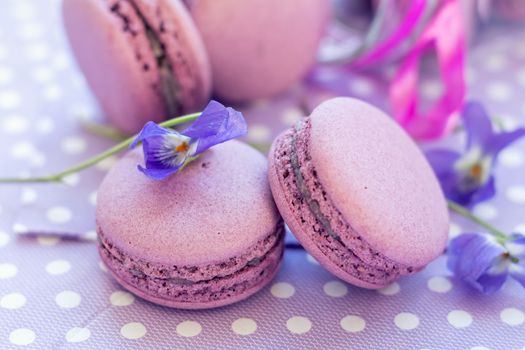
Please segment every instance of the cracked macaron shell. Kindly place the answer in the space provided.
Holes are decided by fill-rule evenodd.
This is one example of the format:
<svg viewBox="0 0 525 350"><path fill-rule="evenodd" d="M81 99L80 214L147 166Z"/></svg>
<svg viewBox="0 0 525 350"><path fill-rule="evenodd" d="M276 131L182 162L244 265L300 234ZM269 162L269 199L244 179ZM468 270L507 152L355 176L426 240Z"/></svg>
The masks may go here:
<svg viewBox="0 0 525 350"><path fill-rule="evenodd" d="M66 31L73 51L88 83L106 115L115 126L127 133L137 132L149 119L158 122L167 118L166 105L161 86L160 75L152 49L141 20L130 3L122 0L63 0L63 14ZM207 102L211 87L211 73L205 50L199 35L184 5L178 0L135 0L135 4L144 11L144 15L164 45L169 58L173 63L175 78L181 85L181 111L185 113L197 110ZM112 11L111 8L118 3L118 11ZM187 65L179 64L182 57ZM159 31L162 26L165 32Z"/></svg>
<svg viewBox="0 0 525 350"><path fill-rule="evenodd" d="M144 161L140 149L132 150L111 169L99 189L97 199L97 224L104 232L105 237L126 254L157 264L180 266L205 266L222 262L243 254L274 231L281 218L272 199L267 177L267 162L264 156L249 146L237 141L230 141L214 147L201 155L181 172L173 175L165 181L153 181L136 169L136 165Z"/></svg>
<svg viewBox="0 0 525 350"><path fill-rule="evenodd" d="M381 111L361 101L348 98L337 98L321 104L310 116L311 129L308 144L311 162L315 167L317 180L322 185L332 203L352 229L360 235L371 249L401 265L410 266L417 271L442 253L448 236L448 214L445 201L436 178L422 153L406 133ZM291 207L280 181L272 171L276 162L274 153L270 155L270 181L275 198L285 221L310 253L331 271L340 277L362 286L372 288L373 284L363 283L352 278L344 278L349 275L324 256L317 248L311 237L299 223L298 212ZM352 242L346 242L343 234L343 242L352 247Z"/></svg>

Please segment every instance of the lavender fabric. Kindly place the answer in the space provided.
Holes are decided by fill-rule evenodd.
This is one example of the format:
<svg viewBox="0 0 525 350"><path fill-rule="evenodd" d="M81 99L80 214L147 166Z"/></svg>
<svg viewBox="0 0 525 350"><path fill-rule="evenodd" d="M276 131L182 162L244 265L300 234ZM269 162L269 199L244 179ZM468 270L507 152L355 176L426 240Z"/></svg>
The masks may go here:
<svg viewBox="0 0 525 350"><path fill-rule="evenodd" d="M404 278L379 292L360 289L338 281L301 250L287 249L281 271L270 285L248 300L225 308L205 311L185 311L163 308L141 300L123 291L104 269L96 252L94 236L94 207L98 185L115 157L91 169L69 177L64 185L0 186L0 349L18 349L22 343L28 349L193 349L198 348L253 349L348 349L523 349L525 345L525 291L512 279L498 292L487 298L451 276L443 256L415 276ZM60 23L59 1L5 0L0 15L0 176L46 174L82 160L105 149L113 143L85 133L80 126L79 117L100 120L102 115L69 53ZM495 28L484 33L470 55L469 76L470 95L498 114L509 129L523 124L525 76L525 28L514 27ZM473 207L475 212L507 231L525 232L525 142L520 140L501 153L496 171L497 195L489 201ZM242 110L249 124L248 140L255 142L266 142L285 126L295 123L302 114L299 105L313 106L330 95L314 88L301 88L269 101L260 101ZM385 107L385 81L370 75L355 75L347 83L348 93ZM84 240L59 239L51 236L36 238L18 237L29 229L51 232L84 233ZM450 235L461 231L476 232L476 227L454 216ZM432 80L423 81L422 94L435 94L438 89ZM456 136L438 145L456 145Z"/></svg>

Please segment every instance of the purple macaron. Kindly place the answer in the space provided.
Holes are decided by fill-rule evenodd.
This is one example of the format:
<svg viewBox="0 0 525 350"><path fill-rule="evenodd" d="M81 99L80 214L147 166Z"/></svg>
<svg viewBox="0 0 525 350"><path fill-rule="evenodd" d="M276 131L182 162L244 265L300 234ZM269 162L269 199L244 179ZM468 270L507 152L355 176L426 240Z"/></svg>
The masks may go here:
<svg viewBox="0 0 525 350"><path fill-rule="evenodd" d="M99 252L109 271L124 288L149 301L166 306L187 309L198 309L218 307L242 300L263 288L278 271L283 252L283 222L273 201L267 178L267 161L263 155L249 146L236 140L216 146L202 154L181 171L162 181L151 180L137 170L137 164L142 164L143 157L140 149L133 150L123 157L107 175L98 191L97 206L97 231L100 243Z"/></svg>
<svg viewBox="0 0 525 350"><path fill-rule="evenodd" d="M276 203L285 221L306 250L333 274L352 284L367 288L385 287L400 276L414 273L420 270L444 251L448 235L448 212L445 200L436 177L419 148L399 126L380 110L364 102L349 98L336 98L322 104L293 128L284 132L275 141L270 152L269 180Z"/></svg>

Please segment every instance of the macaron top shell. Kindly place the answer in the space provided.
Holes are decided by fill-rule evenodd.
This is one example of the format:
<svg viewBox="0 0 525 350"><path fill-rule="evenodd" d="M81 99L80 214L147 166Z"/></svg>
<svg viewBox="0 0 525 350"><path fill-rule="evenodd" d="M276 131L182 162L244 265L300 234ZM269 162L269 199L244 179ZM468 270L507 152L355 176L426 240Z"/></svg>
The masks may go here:
<svg viewBox="0 0 525 350"><path fill-rule="evenodd" d="M273 233L280 218L272 198L267 179L267 161L263 155L251 147L238 141L228 141L205 152L180 172L163 181L151 180L137 170L136 165L143 162L142 150L136 149L124 156L107 175L98 191L97 202L97 225L102 229L105 237L127 254L154 263L177 266L199 266L222 262L244 253L258 241Z"/></svg>
<svg viewBox="0 0 525 350"><path fill-rule="evenodd" d="M310 153L320 182L330 198L348 224L366 240L370 246L396 262L410 266L423 266L441 254L448 236L448 213L446 203L438 182L431 168L419 148L399 126L380 110L364 102L349 98L337 98L322 104L314 110L310 117L311 121Z"/></svg>
<svg viewBox="0 0 525 350"><path fill-rule="evenodd" d="M203 38L211 62L214 81L214 89L218 96L230 101L243 101L270 96L286 90L304 76L315 62L319 43L321 39L330 14L330 0L250 0L246 1L232 0L193 0L188 2L190 11Z"/></svg>

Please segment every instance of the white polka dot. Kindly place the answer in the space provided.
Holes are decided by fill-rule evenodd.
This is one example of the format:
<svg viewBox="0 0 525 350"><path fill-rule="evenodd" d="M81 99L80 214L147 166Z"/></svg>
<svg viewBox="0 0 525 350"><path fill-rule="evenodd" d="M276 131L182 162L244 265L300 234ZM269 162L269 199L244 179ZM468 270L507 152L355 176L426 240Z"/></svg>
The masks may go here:
<svg viewBox="0 0 525 350"><path fill-rule="evenodd" d="M35 81L39 83L44 83L49 82L53 79L54 75L53 71L47 67L45 66L35 68L32 72L32 76Z"/></svg>
<svg viewBox="0 0 525 350"><path fill-rule="evenodd" d="M62 183L72 187L76 186L79 182L80 181L80 177L78 173L74 173L72 174L65 176L67 177L62 178Z"/></svg>
<svg viewBox="0 0 525 350"><path fill-rule="evenodd" d="M525 69L521 68L523 69L521 69L515 73L515 75L517 83L524 87L525 87Z"/></svg>
<svg viewBox="0 0 525 350"><path fill-rule="evenodd" d="M64 260L56 260L47 264L45 269L48 274L54 275L58 275L66 273L71 269L71 265L68 261Z"/></svg>
<svg viewBox="0 0 525 350"><path fill-rule="evenodd" d="M23 294L19 293L11 293L4 296L0 299L0 307L6 309L18 309L22 307L26 304L26 298Z"/></svg>
<svg viewBox="0 0 525 350"><path fill-rule="evenodd" d="M498 211L497 210L492 204L484 203L480 203L475 206L473 211L475 215L476 215L486 220L492 220L496 219L498 215Z"/></svg>
<svg viewBox="0 0 525 350"><path fill-rule="evenodd" d="M118 159L118 158L114 156L111 156L99 162L95 165L96 168L103 171L109 171L116 163Z"/></svg>
<svg viewBox="0 0 525 350"><path fill-rule="evenodd" d="M439 293L445 293L449 292L452 288L452 285L449 279L445 277L440 276L436 276L431 278L427 281L427 285L428 289L434 292Z"/></svg>
<svg viewBox="0 0 525 350"><path fill-rule="evenodd" d="M502 151L499 156L499 160L501 164L509 168L515 168L520 167L523 163L524 159L523 154L518 150L514 148L507 148Z"/></svg>
<svg viewBox="0 0 525 350"><path fill-rule="evenodd" d="M9 242L10 241L10 237L6 232L2 231L0 231L0 247L2 247L6 246Z"/></svg>
<svg viewBox="0 0 525 350"><path fill-rule="evenodd" d="M12 134L19 134L24 132L27 131L30 125L29 121L25 118L17 115L6 116L2 123L2 129L5 133Z"/></svg>
<svg viewBox="0 0 525 350"><path fill-rule="evenodd" d="M69 222L72 218L72 214L70 210L68 208L64 207L56 206L58 207L53 207L48 210L47 213L47 217L50 222L59 224L63 224Z"/></svg>
<svg viewBox="0 0 525 350"><path fill-rule="evenodd" d="M67 138L62 141L61 146L62 150L67 154L79 154L85 151L87 147L87 143L86 142L83 138L77 136L73 136Z"/></svg>
<svg viewBox="0 0 525 350"><path fill-rule="evenodd" d="M286 325L287 328L291 333L300 334L306 333L311 329L312 325L311 321L308 318L300 316L295 316L288 319Z"/></svg>
<svg viewBox="0 0 525 350"><path fill-rule="evenodd" d="M298 108L293 107L295 108L291 108L287 109L282 113L281 120L285 125L293 126L294 125L300 120L300 118L304 116L304 113Z"/></svg>
<svg viewBox="0 0 525 350"><path fill-rule="evenodd" d="M100 269L104 272L108 272L107 268L103 261L99 261L98 265Z"/></svg>
<svg viewBox="0 0 525 350"><path fill-rule="evenodd" d="M46 100L51 101L55 101L61 98L63 93L61 87L57 85L50 85L46 87L45 87L43 92L43 96Z"/></svg>
<svg viewBox="0 0 525 350"><path fill-rule="evenodd" d="M19 223L14 223L12 227L13 232L17 234L24 234L28 232L28 228L24 225Z"/></svg>
<svg viewBox="0 0 525 350"><path fill-rule="evenodd" d="M501 321L511 326L518 326L524 323L525 321L525 316L524 312L516 308L506 308L501 311L500 316Z"/></svg>
<svg viewBox="0 0 525 350"><path fill-rule="evenodd" d="M180 323L176 326L176 333L184 337L192 337L196 336L200 334L202 330L202 326L197 322L188 320Z"/></svg>
<svg viewBox="0 0 525 350"><path fill-rule="evenodd" d="M310 254L306 254L307 261L313 264L318 265L319 265L319 262L312 256Z"/></svg>
<svg viewBox="0 0 525 350"><path fill-rule="evenodd" d="M33 343L36 338L36 336L35 332L29 329L25 328L20 328L11 332L9 336L9 340L12 344L24 346Z"/></svg>
<svg viewBox="0 0 525 350"><path fill-rule="evenodd" d="M459 329L461 328L465 328L471 325L472 321L473 321L472 317L468 312L461 310L453 310L447 315L447 319L449 323L450 324L454 327Z"/></svg>
<svg viewBox="0 0 525 350"><path fill-rule="evenodd" d="M285 282L280 282L273 284L270 291L273 296L279 298L289 298L293 296L295 292L295 290L294 286L289 283Z"/></svg>
<svg viewBox="0 0 525 350"><path fill-rule="evenodd" d="M15 109L19 107L22 101L22 99L19 94L15 91L11 90L8 90L4 91L0 91L0 109L4 109L8 110Z"/></svg>
<svg viewBox="0 0 525 350"><path fill-rule="evenodd" d="M39 167L45 165L46 161L46 155L37 150L35 150L35 151L30 157L30 161L33 166L37 166Z"/></svg>
<svg viewBox="0 0 525 350"><path fill-rule="evenodd" d="M83 237L83 239L87 240L96 241L97 239L97 234L95 230L89 230L91 231L87 231Z"/></svg>
<svg viewBox="0 0 525 350"><path fill-rule="evenodd" d="M271 130L268 126L259 124L255 124L248 127L248 139L253 142L266 142L270 139L271 135Z"/></svg>
<svg viewBox="0 0 525 350"><path fill-rule="evenodd" d="M92 118L95 112L94 108L89 104L81 103L77 103L69 107L69 112L74 118L82 120L86 119L88 120Z"/></svg>
<svg viewBox="0 0 525 350"><path fill-rule="evenodd" d="M514 230L515 232L525 234L525 224L520 224L516 226L515 226Z"/></svg>
<svg viewBox="0 0 525 350"><path fill-rule="evenodd" d="M6 47L1 45L0 46L0 60L3 60L7 58L9 54L8 55L8 51Z"/></svg>
<svg viewBox="0 0 525 350"><path fill-rule="evenodd" d="M401 290L399 283L395 282L394 282L388 286L377 290L378 293L389 296L394 295L400 292L400 288Z"/></svg>
<svg viewBox="0 0 525 350"><path fill-rule="evenodd" d="M145 327L142 323L136 322L131 322L126 324L121 328L120 332L123 337L132 340L141 338L145 335L147 331Z"/></svg>
<svg viewBox="0 0 525 350"><path fill-rule="evenodd" d="M18 271L18 269L14 264L8 263L0 263L0 280L3 279L9 279L17 275Z"/></svg>
<svg viewBox="0 0 525 350"><path fill-rule="evenodd" d="M469 349L472 350L492 350L488 348L483 346L475 346Z"/></svg>
<svg viewBox="0 0 525 350"><path fill-rule="evenodd" d="M37 151L34 145L31 143L27 141L19 141L12 145L11 150L11 154L13 158L20 159L27 159L32 157Z"/></svg>
<svg viewBox="0 0 525 350"><path fill-rule="evenodd" d="M331 281L324 284L323 289L325 293L329 296L334 297L341 297L345 296L348 292L348 287L343 283L339 281Z"/></svg>
<svg viewBox="0 0 525 350"><path fill-rule="evenodd" d="M91 205L96 206L97 200L97 191L92 191L94 192L90 193L88 200Z"/></svg>
<svg viewBox="0 0 525 350"><path fill-rule="evenodd" d="M47 134L51 132L54 128L54 123L52 119L50 118L44 117L39 119L39 120L35 122L35 127L37 131L43 134Z"/></svg>
<svg viewBox="0 0 525 350"><path fill-rule="evenodd" d="M461 232L462 234L462 229L458 224L451 222L450 221L449 230L449 238L451 239L457 237Z"/></svg>
<svg viewBox="0 0 525 350"><path fill-rule="evenodd" d="M435 99L441 96L441 95L443 91L442 84L437 80L424 80L421 84L421 94L425 97L429 99Z"/></svg>
<svg viewBox="0 0 525 350"><path fill-rule="evenodd" d="M61 239L57 236L49 236L44 235L37 237L37 241L40 245L45 246L53 246L59 243Z"/></svg>
<svg viewBox="0 0 525 350"><path fill-rule="evenodd" d="M256 331L257 327L257 326L256 322L252 319L248 318L239 318L232 323L231 327L233 331L237 334L242 335L248 335L252 334Z"/></svg>
<svg viewBox="0 0 525 350"><path fill-rule="evenodd" d="M350 84L350 88L353 93L364 96L368 96L374 92L374 86L370 80L366 78L359 77L355 77L351 79Z"/></svg>
<svg viewBox="0 0 525 350"><path fill-rule="evenodd" d="M75 343L82 342L88 339L91 335L90 329L86 328L75 327L68 330L68 331L65 336L66 341L71 343Z"/></svg>
<svg viewBox="0 0 525 350"><path fill-rule="evenodd" d="M80 303L81 302L81 298L80 294L77 293L72 291L63 291L56 295L55 300L56 303L62 308L73 308L77 307Z"/></svg>
<svg viewBox="0 0 525 350"><path fill-rule="evenodd" d="M340 325L344 331L353 333L355 332L359 332L365 329L366 323L364 319L362 317L354 315L349 315L340 320Z"/></svg>
<svg viewBox="0 0 525 350"><path fill-rule="evenodd" d="M65 69L70 66L71 61L70 57L67 53L63 52L59 52L54 56L53 60L53 64L56 69L61 70Z"/></svg>
<svg viewBox="0 0 525 350"><path fill-rule="evenodd" d="M27 20L32 18L36 16L37 12L35 7L30 3L29 2L17 1L14 6L12 6L11 10L11 14L15 19L22 20Z"/></svg>
<svg viewBox="0 0 525 350"><path fill-rule="evenodd" d="M38 43L36 43L26 47L26 56L28 60L35 61L41 61L47 59L49 55L50 51L50 49L48 45L42 42Z"/></svg>
<svg viewBox="0 0 525 350"><path fill-rule="evenodd" d="M397 327L402 330L411 330L417 328L419 324L419 319L417 315L411 313L403 312L395 316L394 322Z"/></svg>
<svg viewBox="0 0 525 350"><path fill-rule="evenodd" d="M18 35L23 39L27 40L32 39L36 39L42 36L44 33L45 28L38 22L28 22L22 24L18 26Z"/></svg>
<svg viewBox="0 0 525 350"><path fill-rule="evenodd" d="M11 82L13 78L14 75L12 70L8 67L6 67L0 66L0 85L5 85Z"/></svg>
<svg viewBox="0 0 525 350"><path fill-rule="evenodd" d="M525 186L517 185L515 185L508 188L507 188L506 192L506 196L508 200L516 204L525 204Z"/></svg>
<svg viewBox="0 0 525 350"><path fill-rule="evenodd" d="M133 295L131 293L123 291L116 291L111 294L110 299L110 303L114 306L127 306L132 305L135 299Z"/></svg>
<svg viewBox="0 0 525 350"><path fill-rule="evenodd" d="M506 57L500 54L493 54L486 57L484 58L483 63L483 67L488 71L490 71L494 72L503 70L508 64Z"/></svg>
<svg viewBox="0 0 525 350"><path fill-rule="evenodd" d="M495 101L499 102L503 102L509 100L512 94L512 90L509 85L504 82L499 81L501 82L493 82L488 85L486 92L489 98Z"/></svg>

